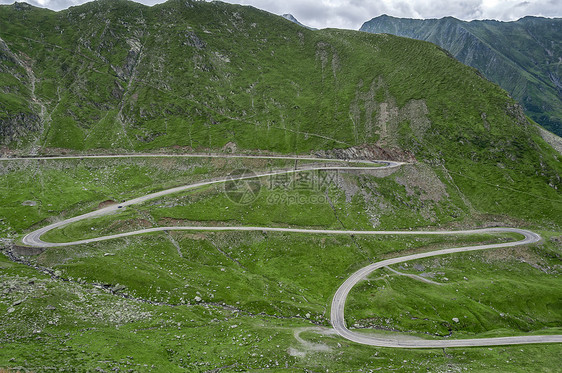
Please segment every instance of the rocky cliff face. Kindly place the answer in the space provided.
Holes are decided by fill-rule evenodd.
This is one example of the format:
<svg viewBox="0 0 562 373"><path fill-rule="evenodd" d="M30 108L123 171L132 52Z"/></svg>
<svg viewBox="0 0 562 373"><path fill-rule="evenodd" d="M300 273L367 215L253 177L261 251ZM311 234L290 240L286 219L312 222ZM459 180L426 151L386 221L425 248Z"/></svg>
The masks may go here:
<svg viewBox="0 0 562 373"><path fill-rule="evenodd" d="M380 16L363 24L360 30L373 33L387 33L432 42L447 50L460 61L479 70L489 79L501 86L524 106L526 113L536 121L557 134L562 134L562 98L560 62L562 58L562 46L560 36L562 32L562 20L533 17L526 17L515 22L480 21L464 22L451 17L425 20L403 19L386 16Z"/></svg>
<svg viewBox="0 0 562 373"><path fill-rule="evenodd" d="M13 53L5 42L0 37L0 73L4 78L4 83L0 88L0 137L0 145L5 145L26 138L30 133L37 132L40 126L40 121L39 114L42 110L34 107L36 103L35 90L35 82L31 67L31 60L24 54L17 54Z"/></svg>

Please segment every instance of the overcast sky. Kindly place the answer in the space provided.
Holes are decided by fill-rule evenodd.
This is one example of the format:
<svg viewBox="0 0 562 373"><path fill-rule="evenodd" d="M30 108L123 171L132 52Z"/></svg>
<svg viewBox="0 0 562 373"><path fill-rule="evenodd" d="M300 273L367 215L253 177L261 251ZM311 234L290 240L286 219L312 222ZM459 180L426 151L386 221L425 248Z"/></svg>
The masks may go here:
<svg viewBox="0 0 562 373"><path fill-rule="evenodd" d="M227 0L226 2L253 6L277 14L291 13L303 24L317 28L334 27L338 28L357 29L366 21L383 14L399 17L420 18L438 18L450 16L465 20L482 19L494 19L506 21L515 20L527 15L551 17L562 17L562 0L463 0L459 1L443 0ZM56 10L63 9L86 2L86 0L26 0L31 4ZM149 5L164 2L164 0L134 0ZM11 4L14 0L0 0L0 4Z"/></svg>

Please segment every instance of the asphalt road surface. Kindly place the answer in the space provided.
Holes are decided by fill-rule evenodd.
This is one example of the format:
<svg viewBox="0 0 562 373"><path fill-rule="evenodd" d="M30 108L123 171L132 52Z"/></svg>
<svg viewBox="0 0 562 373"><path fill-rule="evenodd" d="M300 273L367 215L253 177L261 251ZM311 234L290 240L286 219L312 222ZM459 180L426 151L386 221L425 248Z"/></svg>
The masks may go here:
<svg viewBox="0 0 562 373"><path fill-rule="evenodd" d="M331 308L331 322L337 333L348 340L362 344L382 347L415 348L467 347L543 343L562 343L562 335L544 335L467 339L448 339L430 340L400 336L400 338L384 337L349 330L345 324L344 313L347 296L353 287L371 273L379 268L412 260L455 253L531 244L542 240L539 235L531 231L514 228L492 228L458 231L359 231L258 227L159 227L65 243L55 243L43 241L40 236L51 230L79 221L115 213L128 206L142 203L156 198L208 185L222 183L229 180L241 180L269 176L279 174L316 170L379 170L400 167L404 162L382 161L373 161L373 166L333 166L317 167L310 165L295 169L266 172L236 178L232 176L173 188L153 193L88 213L54 223L32 232L23 237L22 243L28 246L48 248L77 245L160 231L184 230L197 231L254 231L287 232L314 234L377 235L456 235L486 233L518 233L525 237L521 240L513 242L453 248L422 253L390 259L374 263L363 268L354 273L342 284L333 297ZM35 159L43 160L64 159L153 157L179 157L174 155L144 154L139 155L77 156L55 157L16 158L0 158L0 161L10 160ZM326 162L335 162L339 160L302 157L287 157L202 154L182 157L215 157L303 160ZM364 164L369 162L361 161L347 161L346 164L359 163Z"/></svg>
<svg viewBox="0 0 562 373"><path fill-rule="evenodd" d="M386 266L418 259L455 253L531 244L540 241L541 237L536 233L526 230L514 228L487 228L478 230L468 231L410 232L388 232L388 234L413 234L417 235L422 233L445 234L501 233L518 233L525 237L521 240L513 242L452 248L416 254L380 261L362 268L350 276L338 289L333 298L331 308L331 323L335 330L346 339L362 344L383 347L408 348L434 348L491 346L540 343L562 343L562 335L544 335L466 339L449 339L429 340L414 338L403 338L380 337L373 334L360 333L347 329L344 318L344 310L347 297L352 288L374 271Z"/></svg>

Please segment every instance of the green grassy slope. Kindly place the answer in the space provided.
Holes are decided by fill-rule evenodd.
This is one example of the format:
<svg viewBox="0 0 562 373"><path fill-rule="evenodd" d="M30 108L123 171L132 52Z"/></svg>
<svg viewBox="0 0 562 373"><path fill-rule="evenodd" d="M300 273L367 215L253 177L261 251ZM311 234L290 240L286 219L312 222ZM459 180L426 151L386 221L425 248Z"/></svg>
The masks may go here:
<svg viewBox="0 0 562 373"><path fill-rule="evenodd" d="M562 52L559 35L562 31L562 20L536 17L526 17L514 22L482 21L464 22L451 17L425 20L403 19L386 16L381 16L364 23L360 30L375 33L386 33L433 42L449 51L460 61L481 71L486 77L500 85L524 106L527 114L544 127L560 135L562 134L562 108L559 58Z"/></svg>
<svg viewBox="0 0 562 373"><path fill-rule="evenodd" d="M457 369L515 371L540 367L544 371L556 371L559 351L558 345L457 349L419 351L371 348L350 343L336 336L302 328L328 328L329 305L335 289L354 271L374 261L413 252L515 239L510 235L482 235L450 237L364 237L252 232L169 232L51 250L24 259L32 265L50 269L52 277L0 256L0 310L6 314L0 326L0 366L45 371L51 366L69 369L77 364L84 369L115 369L187 371L270 371L333 370L346 372L397 368L408 371ZM254 225L365 229L460 227L476 226L500 219L499 224L514 224L537 230L540 224L535 220L510 221L510 217L478 214L463 203L462 196L452 183L439 183L435 171L418 164L384 177L353 173L339 173L317 188L272 187L266 178L259 197L249 205L239 205L227 199L220 186L167 197L123 210L120 214L68 226L46 238L66 240L160 225ZM421 275L418 264L444 286L428 285L392 275L360 284L353 292L346 311L351 327L372 327L381 332L393 330L432 339L453 331L454 337L502 336L532 333L560 333L560 238L557 232L540 231L547 241L529 247L478 254L456 255L413 263L397 270ZM222 175L239 168L265 169L292 166L294 162L232 159L136 158L32 161L3 161L0 189L2 198L0 234L14 238L59 216L69 216L93 210L101 201L119 201L164 188ZM270 196L300 196L303 200L282 202Z"/></svg>
<svg viewBox="0 0 562 373"><path fill-rule="evenodd" d="M479 211L541 218L546 206L559 199L561 167L558 154L546 145L512 99L505 92L432 44L391 36L336 30L311 31L255 8L218 3L171 1L151 8L127 1L94 2L57 13L18 4L0 7L0 18L6 26L0 33L14 58L29 65L35 79L34 93L38 103L28 105L39 119L35 126L40 129L9 143L5 151L146 151L179 148L197 150L235 148L239 151L264 150L281 153L307 153L363 146L401 158L413 158L444 169L441 177L451 178ZM13 118L21 112L15 107L4 112ZM553 216L560 211L560 203L554 204ZM19 83L30 85L22 76Z"/></svg>
<svg viewBox="0 0 562 373"><path fill-rule="evenodd" d="M298 152L384 141L376 118L383 110L375 104L386 103L402 108L411 100L424 100L432 123L430 132L445 133L452 124L464 133L481 123L482 112L495 121L490 125L502 128L511 120L504 112L509 101L502 92L430 45L398 38L331 30L315 32L303 29L283 19L258 10L220 3L179 2L173 1L151 8L125 1L92 3L57 13L18 6L3 6L1 15L7 26L1 36L14 55L29 58L37 78L36 93L49 108L45 130L39 143L47 147L82 149L98 148L149 149L179 145L196 149L221 147L231 140L243 149L268 149L281 152ZM424 120L424 108L401 114L395 121ZM467 86L476 86L474 91L466 91Z"/></svg>
<svg viewBox="0 0 562 373"><path fill-rule="evenodd" d="M239 305L229 306L208 302L207 292L205 301L189 306L154 305L120 297L102 289L93 287L85 280L61 281L39 273L33 269L10 261L0 255L0 268L2 272L0 308L4 316L0 328L0 366L45 373L54 369L72 371L125 371L205 372L218 369L223 372L299 372L307 370L349 372L391 369L410 372L459 370L524 372L529 370L547 372L557 371L560 347L556 345L535 345L506 347L434 350L411 350L376 348L349 343L339 338L304 329L317 326L304 316L283 318L248 313ZM121 257L142 254L131 262L137 265L143 254L150 259L152 267L164 264L154 251L141 243L142 251L126 249L113 257L104 257L112 262L103 268L112 267ZM200 286L184 267L192 260L175 257L172 272L166 274L183 286L182 275L191 285ZM211 287L223 294L229 294L222 288L216 289L216 280L232 279L232 273L243 273L224 258L223 273L217 265ZM165 246L165 240L153 240L159 251L167 249L172 256L176 249ZM113 248L91 247L86 250L101 259L104 251ZM276 296L290 303L299 296L288 291ZM78 274L79 264L68 270ZM294 332L298 333L303 343L295 339ZM161 295L165 296L167 288L160 288ZM239 281L229 285L235 290ZM185 292L197 291L186 286ZM210 288L204 281L201 287Z"/></svg>
<svg viewBox="0 0 562 373"><path fill-rule="evenodd" d="M475 318L501 308L510 315L507 320L495 318L454 331L460 336L506 335L560 330L559 292L562 157L546 144L515 102L504 91L432 44L398 37L337 30L311 31L259 10L216 2L173 1L150 8L128 1L98 1L57 13L21 5L0 6L0 36L7 47L0 47L0 91L11 99L1 101L2 152L6 154L218 151L290 153L350 157L361 151L369 158L386 157L411 160L413 164L379 175L355 172L311 173L312 187L264 179L259 197L249 205L234 204L219 185L167 197L119 210L120 214L74 224L49 233L49 239L63 241L153 226L180 225L254 225L364 229L458 229L488 225L512 225L541 231L549 241L518 250L525 263L506 264L480 256L423 265L452 279L443 292L397 279L387 291L392 296L404 289L415 295L426 291L439 306L436 312L420 300L426 322L398 319L400 305L395 299L373 305L368 284L353 293L348 316L360 325L379 326L371 320L374 311L392 313L394 330L447 332L457 291ZM162 189L223 176L236 169L264 170L295 166L295 162L279 160L155 158L112 159L18 160L0 162L0 290L0 311L5 315L0 326L0 366L45 372L49 367L90 370L179 371L367 371L372 370L437 371L468 369L483 371L557 370L560 349L557 345L415 351L371 348L350 343L328 332L329 303L337 287L355 270L375 260L416 251L505 240L506 236L428 237L365 237L243 232L202 233L168 232L46 251L22 259L12 244L25 233L60 218L73 216ZM491 275L506 296L485 298L484 306L470 298ZM506 297L519 291L520 301L507 305ZM469 268L469 283L458 279L462 270ZM533 308L532 295L548 294Z"/></svg>
<svg viewBox="0 0 562 373"><path fill-rule="evenodd" d="M349 300L348 324L360 327L443 336L448 335L452 338L465 338L476 333L482 333L492 336L501 334L508 330L514 330L523 335L527 333L560 333L560 320L557 310L560 306L560 298L552 289L560 283L559 260L556 256L559 249L556 240L551 240L552 233L544 232L545 242L537 247L496 250L407 263L393 268L402 273L414 274L435 282L431 284L399 275L386 269L373 273L369 280L357 286Z"/></svg>

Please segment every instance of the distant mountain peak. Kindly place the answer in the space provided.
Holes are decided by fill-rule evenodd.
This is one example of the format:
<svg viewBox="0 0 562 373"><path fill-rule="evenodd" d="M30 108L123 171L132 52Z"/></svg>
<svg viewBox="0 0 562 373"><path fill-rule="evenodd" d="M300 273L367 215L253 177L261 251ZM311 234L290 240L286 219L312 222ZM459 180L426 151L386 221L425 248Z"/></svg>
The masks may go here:
<svg viewBox="0 0 562 373"><path fill-rule="evenodd" d="M398 18L387 14L383 14L374 18L372 19L396 19Z"/></svg>
<svg viewBox="0 0 562 373"><path fill-rule="evenodd" d="M30 4L26 2L19 2L17 1L12 4L13 8L17 10L30 9L34 7Z"/></svg>
<svg viewBox="0 0 562 373"><path fill-rule="evenodd" d="M298 21L292 14L286 13L287 14L283 14L282 17L294 23L311 30L315 30L315 29L305 25Z"/></svg>
<svg viewBox="0 0 562 373"><path fill-rule="evenodd" d="M300 24L300 23L292 14L286 13L281 16L288 20L298 24Z"/></svg>

